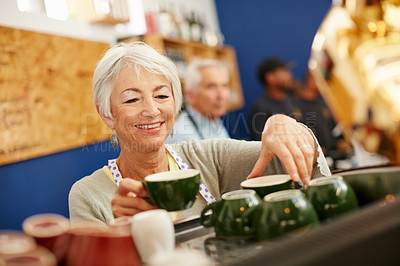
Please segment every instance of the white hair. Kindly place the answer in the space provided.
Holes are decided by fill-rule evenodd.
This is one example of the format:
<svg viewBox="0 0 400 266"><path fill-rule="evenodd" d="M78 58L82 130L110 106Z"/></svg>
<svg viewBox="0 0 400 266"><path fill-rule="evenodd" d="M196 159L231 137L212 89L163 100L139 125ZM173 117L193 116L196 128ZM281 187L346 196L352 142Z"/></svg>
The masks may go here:
<svg viewBox="0 0 400 266"><path fill-rule="evenodd" d="M99 112L106 117L112 118L110 107L110 98L114 83L122 68L128 65L133 68L135 73L140 77L143 69L152 73L164 75L171 84L175 105L175 113L178 114L182 105L182 97L181 84L178 76L176 67L172 61L167 57L159 53L154 49L143 42L133 42L128 44L124 43L117 44L109 49L98 63L94 72L93 81L93 97L94 103L99 103Z"/></svg>
<svg viewBox="0 0 400 266"><path fill-rule="evenodd" d="M200 71L202 68L207 67L219 67L225 72L227 77L229 78L229 71L227 66L222 62L217 60L211 59L204 59L196 58L189 64L185 72L184 80L184 84L185 90L192 90L192 91L196 89L200 83L202 78Z"/></svg>

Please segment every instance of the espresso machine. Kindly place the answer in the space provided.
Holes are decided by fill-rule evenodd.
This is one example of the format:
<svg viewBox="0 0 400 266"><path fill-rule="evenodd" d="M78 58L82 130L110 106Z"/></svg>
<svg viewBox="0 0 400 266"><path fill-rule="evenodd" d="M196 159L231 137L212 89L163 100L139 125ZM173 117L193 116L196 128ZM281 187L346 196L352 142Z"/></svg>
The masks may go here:
<svg viewBox="0 0 400 266"><path fill-rule="evenodd" d="M398 169L390 176L375 172L372 178L368 173L353 180L347 179L356 189L373 191L378 187L382 188L380 197L370 201L360 207L357 211L324 224L319 228L297 238L286 238L265 243L256 252L254 248L246 250L244 258L233 262L228 265L295 265L399 265L398 248L400 244L400 163L400 0L333 0L332 5L322 22L314 38L308 66L324 99L344 133L361 144L366 151L385 156L391 163L389 167Z"/></svg>
<svg viewBox="0 0 400 266"><path fill-rule="evenodd" d="M366 151L383 155L396 164L400 164L400 0L344 0L342 1L334 1L331 8L324 19L315 36L309 61L309 68L323 97L326 101L336 119L340 123L342 130L362 145Z"/></svg>

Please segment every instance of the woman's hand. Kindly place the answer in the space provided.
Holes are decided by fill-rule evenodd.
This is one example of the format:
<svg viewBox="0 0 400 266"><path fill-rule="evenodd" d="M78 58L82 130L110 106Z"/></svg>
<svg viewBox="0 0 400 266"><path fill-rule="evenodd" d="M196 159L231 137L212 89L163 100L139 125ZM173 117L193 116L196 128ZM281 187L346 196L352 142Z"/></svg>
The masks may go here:
<svg viewBox="0 0 400 266"><path fill-rule="evenodd" d="M112 209L114 217L117 218L123 216L131 216L135 214L143 211L157 208L156 206L152 205L142 198L148 196L147 192L141 182L128 178L124 178L120 183L116 191L115 191L113 199L111 201Z"/></svg>
<svg viewBox="0 0 400 266"><path fill-rule="evenodd" d="M316 152L314 139L308 129L301 125L295 120L287 116L281 114L272 116L268 119L264 127L261 140L262 140L262 147L260 155L251 173L249 174L248 179L260 176L267 165L275 154L283 164L287 172L292 178L295 181L302 180L304 184L307 184L311 177Z"/></svg>

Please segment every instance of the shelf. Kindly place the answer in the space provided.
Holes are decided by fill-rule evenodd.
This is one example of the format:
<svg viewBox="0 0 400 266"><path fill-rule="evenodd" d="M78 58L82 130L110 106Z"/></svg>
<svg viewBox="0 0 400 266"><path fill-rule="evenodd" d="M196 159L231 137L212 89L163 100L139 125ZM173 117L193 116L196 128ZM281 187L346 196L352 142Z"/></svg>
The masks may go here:
<svg viewBox="0 0 400 266"><path fill-rule="evenodd" d="M66 0L70 16L74 17L76 20L99 24L112 25L129 22L130 20L127 0L114 0L110 1L104 0Z"/></svg>

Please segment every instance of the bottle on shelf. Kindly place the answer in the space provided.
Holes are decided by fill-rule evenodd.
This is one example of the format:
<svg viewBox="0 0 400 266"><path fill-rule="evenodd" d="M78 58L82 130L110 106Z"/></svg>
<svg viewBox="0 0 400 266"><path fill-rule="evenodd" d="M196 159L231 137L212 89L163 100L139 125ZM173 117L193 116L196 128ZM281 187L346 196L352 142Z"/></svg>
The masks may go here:
<svg viewBox="0 0 400 266"><path fill-rule="evenodd" d="M197 19L196 13L193 10L189 19L190 33L190 39L193 41L201 41L201 26L198 20Z"/></svg>
<svg viewBox="0 0 400 266"><path fill-rule="evenodd" d="M190 28L188 16L186 14L184 7L181 7L180 11L176 12L176 20L179 27L179 34L182 39L187 41L190 40Z"/></svg>
<svg viewBox="0 0 400 266"><path fill-rule="evenodd" d="M169 36L175 38L181 37L180 36L180 32L179 25L180 21L177 21L180 19L177 12L176 11L173 4L171 2L168 6L167 12L169 13L170 23L170 25L171 27Z"/></svg>
<svg viewBox="0 0 400 266"><path fill-rule="evenodd" d="M147 34L159 33L157 32L159 32L157 24L158 10L159 12L158 7L156 8L154 8L145 12L145 18L147 30Z"/></svg>
<svg viewBox="0 0 400 266"><path fill-rule="evenodd" d="M163 1L159 1L159 5L160 11L158 14L157 19L157 27L160 34L166 37L168 37L171 35L172 29L172 20L170 16L170 13L168 13L166 8L166 4L165 0Z"/></svg>

